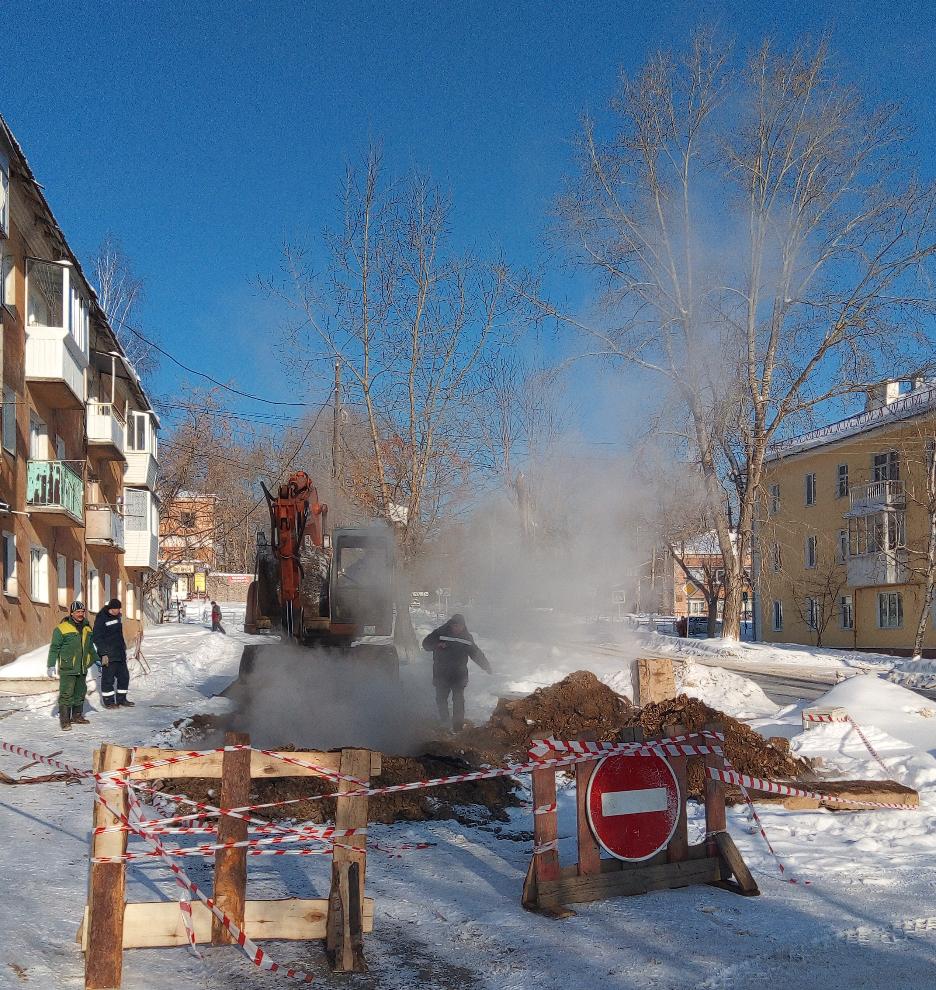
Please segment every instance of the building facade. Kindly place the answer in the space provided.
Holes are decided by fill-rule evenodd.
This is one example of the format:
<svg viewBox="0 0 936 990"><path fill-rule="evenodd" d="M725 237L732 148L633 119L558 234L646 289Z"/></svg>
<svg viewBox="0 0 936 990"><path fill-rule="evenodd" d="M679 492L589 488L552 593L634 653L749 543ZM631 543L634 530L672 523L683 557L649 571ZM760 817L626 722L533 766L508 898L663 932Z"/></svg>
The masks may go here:
<svg viewBox="0 0 936 990"><path fill-rule="evenodd" d="M923 601L929 527L934 510L931 469L936 435L936 389L929 384L888 382L871 395L864 412L773 446L768 456L757 544L758 637L770 642L788 642L902 654L911 653ZM926 616L926 651L936 650L933 615Z"/></svg>
<svg viewBox="0 0 936 990"><path fill-rule="evenodd" d="M158 421L146 394L95 296L12 132L0 116L0 323L0 377L2 384L0 432L0 664L47 642L73 599L84 599L92 615L114 595L124 601L128 637L142 619L143 591L156 566L158 511L155 496Z"/></svg>
<svg viewBox="0 0 936 990"><path fill-rule="evenodd" d="M173 597L181 600L208 595L207 578L216 566L215 536L217 495L180 491L164 508L160 521L160 559L166 571L174 580Z"/></svg>

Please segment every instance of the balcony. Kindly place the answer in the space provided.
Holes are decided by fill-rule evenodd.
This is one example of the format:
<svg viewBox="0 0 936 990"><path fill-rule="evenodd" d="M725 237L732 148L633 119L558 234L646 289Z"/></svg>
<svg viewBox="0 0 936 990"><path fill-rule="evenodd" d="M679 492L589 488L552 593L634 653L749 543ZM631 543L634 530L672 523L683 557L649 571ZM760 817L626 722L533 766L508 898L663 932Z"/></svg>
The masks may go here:
<svg viewBox="0 0 936 990"><path fill-rule="evenodd" d="M26 381L34 398L54 409L79 409L84 406L85 386L85 370L88 364L87 358L66 329L32 325L26 327L25 373Z"/></svg>
<svg viewBox="0 0 936 990"><path fill-rule="evenodd" d="M88 505L86 509L85 538L86 545L99 547L123 554L125 548L124 529L124 518L112 505L102 505Z"/></svg>
<svg viewBox="0 0 936 990"><path fill-rule="evenodd" d="M84 497L83 482L80 474L66 462L58 461L28 460L27 465L26 502L30 515L52 526L67 527L82 526L84 522Z"/></svg>
<svg viewBox="0 0 936 990"><path fill-rule="evenodd" d="M890 508L903 508L906 503L906 498L904 482L897 480L886 480L866 483L852 486L849 492L850 506L847 516L855 516L869 514Z"/></svg>
<svg viewBox="0 0 936 990"><path fill-rule="evenodd" d="M125 486L147 489L151 491L155 490L157 467L157 462L155 457L152 453L143 451L128 451L126 455L126 465L123 482Z"/></svg>
<svg viewBox="0 0 936 990"><path fill-rule="evenodd" d="M148 531L127 531L123 565L128 568L141 568L155 571L157 567L158 545L158 538L156 534Z"/></svg>
<svg viewBox="0 0 936 990"><path fill-rule="evenodd" d="M906 548L882 552L878 552L849 557L846 564L847 582L850 587L868 587L905 584L909 581L910 573Z"/></svg>
<svg viewBox="0 0 936 990"><path fill-rule="evenodd" d="M126 427L123 419L115 404L89 401L87 408L87 429L89 454L101 459L126 463L125 445Z"/></svg>

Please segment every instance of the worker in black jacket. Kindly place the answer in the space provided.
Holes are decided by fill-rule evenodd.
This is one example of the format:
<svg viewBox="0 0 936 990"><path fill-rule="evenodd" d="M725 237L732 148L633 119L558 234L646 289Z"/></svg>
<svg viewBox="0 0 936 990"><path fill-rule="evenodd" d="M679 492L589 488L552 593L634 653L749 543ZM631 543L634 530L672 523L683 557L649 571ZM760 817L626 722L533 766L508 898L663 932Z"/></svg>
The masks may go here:
<svg viewBox="0 0 936 990"><path fill-rule="evenodd" d="M129 676L126 647L122 629L121 604L119 599L113 598L96 616L92 636L93 642L102 665L101 692L104 707L133 706L134 702L128 700Z"/></svg>
<svg viewBox="0 0 936 990"><path fill-rule="evenodd" d="M433 654L433 679L439 716L443 723L449 721L448 698L452 694L452 728L457 732L463 728L465 704L464 691L468 681L468 662L469 658L488 673L492 673L490 663L469 632L463 615L455 614L444 624L432 632L423 640L422 649Z"/></svg>

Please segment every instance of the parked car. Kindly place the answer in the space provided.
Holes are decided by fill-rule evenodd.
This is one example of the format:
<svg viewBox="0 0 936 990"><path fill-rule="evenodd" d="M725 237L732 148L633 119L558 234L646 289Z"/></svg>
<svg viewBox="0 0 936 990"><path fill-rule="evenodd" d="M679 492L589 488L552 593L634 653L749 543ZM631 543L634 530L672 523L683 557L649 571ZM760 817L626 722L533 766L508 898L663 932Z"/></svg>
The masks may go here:
<svg viewBox="0 0 936 990"><path fill-rule="evenodd" d="M708 638L708 620L707 616L689 616L687 634L688 638ZM722 629L722 622L716 619L714 634L716 636L720 636Z"/></svg>

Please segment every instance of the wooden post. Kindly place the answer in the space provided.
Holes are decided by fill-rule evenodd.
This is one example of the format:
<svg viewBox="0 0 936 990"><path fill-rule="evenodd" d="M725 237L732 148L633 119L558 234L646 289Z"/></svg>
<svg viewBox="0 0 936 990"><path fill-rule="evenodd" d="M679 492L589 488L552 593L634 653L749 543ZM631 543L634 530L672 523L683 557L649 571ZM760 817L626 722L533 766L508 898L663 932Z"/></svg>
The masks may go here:
<svg viewBox="0 0 936 990"><path fill-rule="evenodd" d="M588 824L586 803L588 783L598 761L575 763L577 814L577 822L578 856L577 871L579 875L592 875L599 874L601 870L600 855L600 848L592 833ZM596 733L591 731L579 736L582 741L595 741Z"/></svg>
<svg viewBox="0 0 936 990"><path fill-rule="evenodd" d="M724 790L724 784L720 781L713 780L706 775L705 786L706 851L708 856L718 856L718 850L717 843L714 837L716 833L725 831L727 827ZM704 757L705 766L720 769L724 768L724 758L710 753ZM704 725L705 730L714 732L723 730L722 725L713 723ZM714 740L706 740L708 745L715 745Z"/></svg>
<svg viewBox="0 0 936 990"><path fill-rule="evenodd" d="M244 928L247 876L247 848L218 849L215 856L214 898L219 908L240 928ZM223 753L220 792L220 808L241 807L250 804L251 750L243 750ZM247 840L249 826L245 820L221 815L218 824L218 843ZM230 944L234 941L216 917L212 920L212 944ZM247 733L225 732L224 742L226 746L241 745L249 746L250 738Z"/></svg>
<svg viewBox="0 0 936 990"><path fill-rule="evenodd" d="M122 974L122 955L125 900L126 864L122 861L115 863L90 863L88 906L89 910L87 950L85 960L85 990L109 990L120 987ZM121 856L127 851L127 831L92 834L91 857ZM122 768L131 765L132 750L105 743L95 757L95 768L103 772ZM127 788L106 783L97 783L96 792L118 816L128 817ZM93 811L93 828L121 824L118 818L96 801Z"/></svg>
<svg viewBox="0 0 936 990"><path fill-rule="evenodd" d="M557 812L553 810L539 814L535 813L537 808L555 805L557 798L555 767L532 771L532 794L534 807L534 846L539 847L558 840L558 827ZM540 853L534 853L534 872L537 882L556 880L559 875L559 856L557 847Z"/></svg>
<svg viewBox="0 0 936 990"><path fill-rule="evenodd" d="M326 947L334 969L339 972L362 971L367 968L361 948L362 942L357 933L363 930L364 887L366 866L366 835L357 835L348 837L336 837L333 856L331 890L329 898ZM337 830L366 827L368 818L367 797L339 798L336 802L335 826ZM369 750L343 749L341 753L340 772L361 781L366 787L370 778L371 755ZM359 785L341 779L338 789L339 794L359 788ZM353 881L357 887L357 898L352 898L349 887ZM356 871L349 870L353 863L357 865Z"/></svg>
<svg viewBox="0 0 936 990"><path fill-rule="evenodd" d="M675 774L679 789L680 801L679 816L674 833L667 847L667 862L680 862L688 858L688 838L687 815L688 787L687 756L674 757L670 756L667 758ZM672 737L685 734L685 726L678 724L664 726L664 736Z"/></svg>

